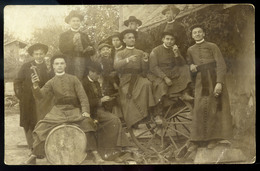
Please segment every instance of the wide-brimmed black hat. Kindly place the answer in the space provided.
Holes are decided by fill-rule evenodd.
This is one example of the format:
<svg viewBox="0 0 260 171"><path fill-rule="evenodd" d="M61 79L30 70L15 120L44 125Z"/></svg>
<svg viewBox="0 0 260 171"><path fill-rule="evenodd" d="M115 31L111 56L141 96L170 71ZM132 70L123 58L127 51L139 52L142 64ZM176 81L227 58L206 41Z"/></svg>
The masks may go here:
<svg viewBox="0 0 260 171"><path fill-rule="evenodd" d="M174 5L167 5L162 12L163 16L164 15L166 14L166 11L172 10L172 12L178 15L180 13L180 9L178 8Z"/></svg>
<svg viewBox="0 0 260 171"><path fill-rule="evenodd" d="M104 47L112 48L113 47L109 44L105 42L106 43L102 43L98 45L98 49L99 51Z"/></svg>
<svg viewBox="0 0 260 171"><path fill-rule="evenodd" d="M121 41L124 39L124 35L128 33L133 33L135 37L136 40L138 36L137 35L137 31L131 29L127 29L125 30L120 33L120 37Z"/></svg>
<svg viewBox="0 0 260 171"><path fill-rule="evenodd" d="M29 50L27 50L30 55L32 56L32 55L34 51L35 50L42 49L46 55L47 51L48 53L48 46L44 44L40 43L36 43L34 44L27 49Z"/></svg>
<svg viewBox="0 0 260 171"><path fill-rule="evenodd" d="M205 31L204 28L205 27L201 24L195 24L191 26L189 30L190 30L191 33L192 31L192 30L196 28L200 28L204 31Z"/></svg>
<svg viewBox="0 0 260 171"><path fill-rule="evenodd" d="M65 17L65 22L68 23L69 23L70 19L74 17L75 17L79 18L81 21L85 18L84 17L83 15L78 12L80 11L76 11L74 10L70 12L68 16Z"/></svg>
<svg viewBox="0 0 260 171"><path fill-rule="evenodd" d="M174 37L176 40L177 38L176 33L174 33L174 31L170 29L168 30L166 30L162 32L161 37L162 38L166 35L170 35Z"/></svg>
<svg viewBox="0 0 260 171"><path fill-rule="evenodd" d="M142 25L142 21L138 19L134 16L130 16L129 19L124 21L124 25L128 27L130 21L131 22L136 22L140 27Z"/></svg>

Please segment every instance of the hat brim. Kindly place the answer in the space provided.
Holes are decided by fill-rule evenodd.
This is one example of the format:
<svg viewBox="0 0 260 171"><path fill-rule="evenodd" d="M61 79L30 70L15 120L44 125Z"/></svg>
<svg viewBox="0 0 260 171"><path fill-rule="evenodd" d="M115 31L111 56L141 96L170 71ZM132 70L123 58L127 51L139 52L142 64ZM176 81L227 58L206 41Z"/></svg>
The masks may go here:
<svg viewBox="0 0 260 171"><path fill-rule="evenodd" d="M173 12L174 13L178 15L180 13L180 9L176 8L168 8L170 7L166 8L162 11L162 14L165 15L167 11L168 11L172 10Z"/></svg>
<svg viewBox="0 0 260 171"><path fill-rule="evenodd" d="M125 21L124 20L124 25L128 27L130 21L131 22L136 22L140 27L142 25L142 21L137 19L129 19Z"/></svg>
<svg viewBox="0 0 260 171"><path fill-rule="evenodd" d="M48 53L48 46L40 43L37 43L29 47L27 51L28 51L28 53L32 56L35 49L42 49L46 55L47 51Z"/></svg>
<svg viewBox="0 0 260 171"><path fill-rule="evenodd" d="M204 25L199 24L195 24L190 27L190 32L194 31L193 30L193 29L197 28L201 28L204 32L205 30L203 26Z"/></svg>
<svg viewBox="0 0 260 171"><path fill-rule="evenodd" d="M74 14L72 15L68 15L65 19L65 21L68 25L70 20L70 19L74 17L76 17L80 19L80 21L83 21L84 17L83 15L79 14Z"/></svg>
<svg viewBox="0 0 260 171"><path fill-rule="evenodd" d="M107 43L101 43L98 47L99 52L102 48L106 47L111 48L113 47Z"/></svg>
<svg viewBox="0 0 260 171"><path fill-rule="evenodd" d="M122 42L124 38L125 33L126 34L129 33L133 33L135 37L136 40L138 36L137 35L137 31L130 29L126 29L128 30L125 30L120 33L120 38Z"/></svg>

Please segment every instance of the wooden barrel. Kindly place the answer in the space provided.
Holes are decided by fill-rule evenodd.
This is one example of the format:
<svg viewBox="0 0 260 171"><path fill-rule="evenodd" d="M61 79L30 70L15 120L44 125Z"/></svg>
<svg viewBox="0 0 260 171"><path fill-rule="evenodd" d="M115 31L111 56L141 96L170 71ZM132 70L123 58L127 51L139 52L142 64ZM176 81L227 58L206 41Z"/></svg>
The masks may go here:
<svg viewBox="0 0 260 171"><path fill-rule="evenodd" d="M57 165L72 165L81 164L84 160L85 159L87 154L86 152L86 148L87 140L85 134L81 129L76 126L72 125L60 125L53 129L49 134L46 140L45 145L45 151L47 160L52 164Z"/></svg>

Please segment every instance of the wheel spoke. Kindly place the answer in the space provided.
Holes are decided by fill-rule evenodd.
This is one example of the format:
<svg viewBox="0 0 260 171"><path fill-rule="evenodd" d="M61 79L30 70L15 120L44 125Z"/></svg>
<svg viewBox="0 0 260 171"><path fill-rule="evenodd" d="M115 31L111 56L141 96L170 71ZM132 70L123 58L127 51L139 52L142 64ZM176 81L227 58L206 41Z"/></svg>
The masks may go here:
<svg viewBox="0 0 260 171"><path fill-rule="evenodd" d="M184 107L184 108L180 110L173 115L166 119L169 120L177 115L186 109L188 107Z"/></svg>
<svg viewBox="0 0 260 171"><path fill-rule="evenodd" d="M184 119L192 121L192 119L179 115L177 116L180 117Z"/></svg>
<svg viewBox="0 0 260 171"><path fill-rule="evenodd" d="M155 132L155 134L154 132L151 138L147 143L147 146L149 146L151 142L155 137L155 136L157 133L159 129L158 128Z"/></svg>
<svg viewBox="0 0 260 171"><path fill-rule="evenodd" d="M183 133L176 129L169 127L170 129L181 134L187 138L189 138L189 136Z"/></svg>
<svg viewBox="0 0 260 171"><path fill-rule="evenodd" d="M175 124L173 125L182 124L191 124L193 122L165 122L168 124Z"/></svg>
<svg viewBox="0 0 260 171"><path fill-rule="evenodd" d="M156 128L157 125L154 126L143 132L136 136L137 138L146 133Z"/></svg>
<svg viewBox="0 0 260 171"><path fill-rule="evenodd" d="M190 132L190 130L185 126L187 125L181 124L183 127L184 128L188 131L187 132L191 133ZM181 122L179 118L178 117L177 115L176 119L180 122Z"/></svg>
<svg viewBox="0 0 260 171"><path fill-rule="evenodd" d="M167 136L170 138L170 139L172 143L175 147L177 150L178 148L178 146L177 145L170 135Z"/></svg>

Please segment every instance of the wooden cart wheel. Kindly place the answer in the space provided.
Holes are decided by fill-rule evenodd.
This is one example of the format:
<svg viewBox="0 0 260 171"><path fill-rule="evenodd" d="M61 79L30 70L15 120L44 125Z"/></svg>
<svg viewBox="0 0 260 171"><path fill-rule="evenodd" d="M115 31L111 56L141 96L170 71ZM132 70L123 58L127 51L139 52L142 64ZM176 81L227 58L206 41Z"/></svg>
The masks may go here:
<svg viewBox="0 0 260 171"><path fill-rule="evenodd" d="M144 122L139 124L139 128L137 129L129 128L129 132L133 140L138 147L147 153L152 153L156 152L160 154L167 153L167 152L179 149L188 141L190 135L191 113L190 108L187 104L180 100L175 103L169 106L169 108L161 115L150 115L149 119Z"/></svg>
<svg viewBox="0 0 260 171"><path fill-rule="evenodd" d="M46 140L45 145L45 151L47 160L52 164L57 165L72 165L81 164L84 160L85 159L87 154L86 152L86 148L87 140L85 134L81 129L76 126L72 125L60 125L53 129L49 134Z"/></svg>

